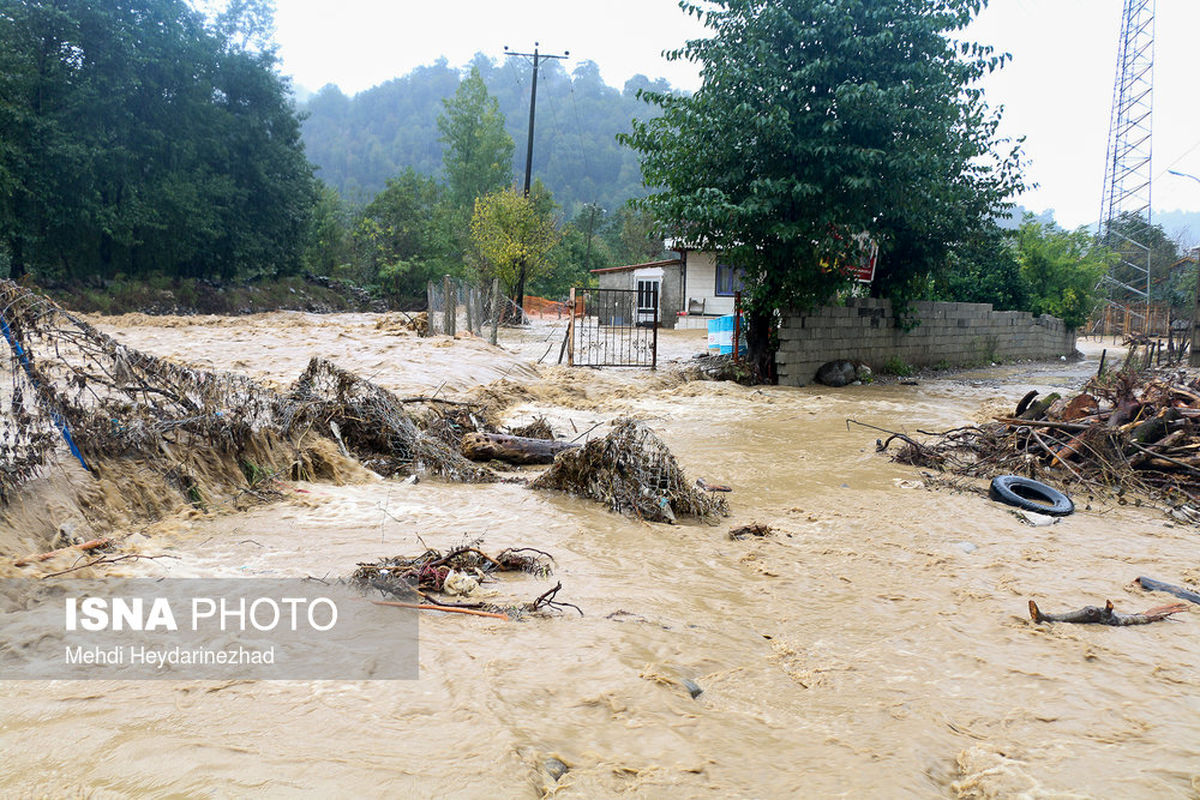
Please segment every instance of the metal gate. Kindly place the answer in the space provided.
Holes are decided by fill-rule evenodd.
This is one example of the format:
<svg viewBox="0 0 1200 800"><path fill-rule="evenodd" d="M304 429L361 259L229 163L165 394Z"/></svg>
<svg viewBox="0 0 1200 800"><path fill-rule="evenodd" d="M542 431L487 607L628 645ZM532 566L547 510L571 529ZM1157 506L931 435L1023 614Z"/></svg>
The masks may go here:
<svg viewBox="0 0 1200 800"><path fill-rule="evenodd" d="M567 337L568 364L574 366L657 367L657 333L659 322L659 282L641 282L638 289L572 289Z"/></svg>

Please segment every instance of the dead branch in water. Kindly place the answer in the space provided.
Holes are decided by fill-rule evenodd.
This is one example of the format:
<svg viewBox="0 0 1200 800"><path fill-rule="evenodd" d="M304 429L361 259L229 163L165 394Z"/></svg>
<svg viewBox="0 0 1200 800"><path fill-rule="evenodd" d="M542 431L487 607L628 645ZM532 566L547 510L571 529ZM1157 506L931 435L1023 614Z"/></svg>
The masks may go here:
<svg viewBox="0 0 1200 800"><path fill-rule="evenodd" d="M1111 601L1106 601L1105 607L1087 606L1075 611L1060 613L1042 613L1034 600L1029 600L1029 612L1032 620L1037 623L1046 622L1061 622L1085 624L1103 624L1113 626L1122 626L1139 625L1166 620L1175 614L1187 611L1188 605L1181 603L1171 604L1152 608L1138 614L1124 614L1116 612Z"/></svg>
<svg viewBox="0 0 1200 800"><path fill-rule="evenodd" d="M59 554L75 551L89 551L110 546L115 540L105 537L38 554L30 555L12 562L15 567L22 567L30 564L48 560Z"/></svg>
<svg viewBox="0 0 1200 800"><path fill-rule="evenodd" d="M178 558L178 556L166 554L154 555L132 554L113 557L102 556L94 560L59 571L43 575L38 579L44 579L59 576L103 564L111 564L131 560L156 560L160 558Z"/></svg>
<svg viewBox="0 0 1200 800"><path fill-rule="evenodd" d="M481 581L495 573L506 572L526 572L540 578L549 577L554 559L550 554L535 548L508 548L492 556L478 549L476 541L444 553L430 548L418 556L385 558L375 563L360 563L349 579L351 583L363 589L374 589L393 597L410 597L415 593L424 602L389 601L381 603L404 607L476 613L513 620L529 613L560 611L569 606L584 615L579 606L555 599L562 588L561 582L532 601L506 606L483 602L450 603L435 595L470 595Z"/></svg>
<svg viewBox="0 0 1200 800"><path fill-rule="evenodd" d="M1147 591L1157 591L1164 592L1196 604L1200 604L1200 594L1183 587L1159 581L1148 577L1143 576L1138 578L1133 581Z"/></svg>
<svg viewBox="0 0 1200 800"><path fill-rule="evenodd" d="M408 608L420 610L429 610L494 618L509 621L510 617L503 613L497 613L470 608L457 606L434 604L423 604L394 601L372 600L374 605Z"/></svg>

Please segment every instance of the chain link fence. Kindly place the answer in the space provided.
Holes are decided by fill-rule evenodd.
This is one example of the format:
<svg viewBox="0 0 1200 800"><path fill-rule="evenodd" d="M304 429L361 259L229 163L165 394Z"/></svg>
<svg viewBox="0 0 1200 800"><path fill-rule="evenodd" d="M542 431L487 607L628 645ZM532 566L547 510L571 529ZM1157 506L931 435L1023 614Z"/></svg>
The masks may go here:
<svg viewBox="0 0 1200 800"><path fill-rule="evenodd" d="M459 331L467 331L482 338L486 337L492 344L496 344L498 329L501 324L525 322L525 313L501 292L498 278L480 284L447 276L440 282L431 281L427 283L428 335L446 335L453 336Z"/></svg>

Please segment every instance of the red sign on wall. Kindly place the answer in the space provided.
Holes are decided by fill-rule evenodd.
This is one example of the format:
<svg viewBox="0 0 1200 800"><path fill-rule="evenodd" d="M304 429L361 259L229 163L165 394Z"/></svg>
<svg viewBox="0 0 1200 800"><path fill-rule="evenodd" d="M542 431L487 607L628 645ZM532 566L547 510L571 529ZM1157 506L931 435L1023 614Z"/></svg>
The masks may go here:
<svg viewBox="0 0 1200 800"><path fill-rule="evenodd" d="M856 281L869 284L873 281L878 257L878 244L873 240L867 239L865 234L860 234L854 238L862 237L861 246L861 255L858 262L847 267L847 271Z"/></svg>

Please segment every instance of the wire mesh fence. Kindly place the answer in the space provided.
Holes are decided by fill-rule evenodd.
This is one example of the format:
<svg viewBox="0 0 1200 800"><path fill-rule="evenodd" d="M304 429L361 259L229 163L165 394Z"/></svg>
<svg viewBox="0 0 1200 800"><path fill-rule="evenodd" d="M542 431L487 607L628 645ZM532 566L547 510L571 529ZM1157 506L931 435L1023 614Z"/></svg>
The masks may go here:
<svg viewBox="0 0 1200 800"><path fill-rule="evenodd" d="M525 313L503 294L497 279L488 282L476 283L447 276L441 281L430 281L427 285L427 296L429 327L427 335L446 335L453 336L460 331L467 331L482 338L487 337L492 344L496 344L498 327L503 324L524 322Z"/></svg>

